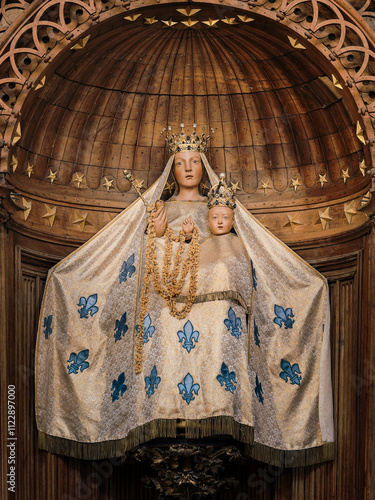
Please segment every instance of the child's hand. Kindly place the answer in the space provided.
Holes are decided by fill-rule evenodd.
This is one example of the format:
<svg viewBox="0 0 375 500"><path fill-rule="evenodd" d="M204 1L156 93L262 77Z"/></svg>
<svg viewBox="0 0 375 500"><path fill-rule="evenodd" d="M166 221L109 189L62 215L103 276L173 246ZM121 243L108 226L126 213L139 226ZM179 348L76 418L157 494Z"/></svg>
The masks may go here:
<svg viewBox="0 0 375 500"><path fill-rule="evenodd" d="M193 231L194 227L194 223L192 218L190 215L188 218L183 221L183 227L182 229L185 235L188 236L192 236Z"/></svg>

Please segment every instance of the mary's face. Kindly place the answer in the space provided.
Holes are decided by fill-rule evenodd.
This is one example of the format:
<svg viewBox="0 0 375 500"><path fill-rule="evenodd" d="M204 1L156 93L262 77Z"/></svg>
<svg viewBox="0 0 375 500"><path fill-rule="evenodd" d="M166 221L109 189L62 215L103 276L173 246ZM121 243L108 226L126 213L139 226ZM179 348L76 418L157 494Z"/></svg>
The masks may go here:
<svg viewBox="0 0 375 500"><path fill-rule="evenodd" d="M175 177L180 189L183 188L191 189L195 188L198 189L199 184L202 179L203 175L203 168L201 158L199 153L195 151L184 151L176 154L174 162L174 173Z"/></svg>

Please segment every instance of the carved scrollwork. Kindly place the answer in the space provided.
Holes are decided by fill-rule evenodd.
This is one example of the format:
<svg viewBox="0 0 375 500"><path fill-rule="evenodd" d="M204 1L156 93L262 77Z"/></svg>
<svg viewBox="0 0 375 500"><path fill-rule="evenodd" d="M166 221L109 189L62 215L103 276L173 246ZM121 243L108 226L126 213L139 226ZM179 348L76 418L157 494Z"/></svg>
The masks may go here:
<svg viewBox="0 0 375 500"><path fill-rule="evenodd" d="M146 487L155 487L159 494L160 499L170 497L184 499L188 498L193 500L212 496L222 486L227 487L236 486L238 482L235 478L223 478L224 467L231 461L241 461L243 457L239 449L234 446L223 446L179 444L163 447L143 446L135 450L132 458L137 461L147 461L155 472L156 476L146 476L142 479Z"/></svg>

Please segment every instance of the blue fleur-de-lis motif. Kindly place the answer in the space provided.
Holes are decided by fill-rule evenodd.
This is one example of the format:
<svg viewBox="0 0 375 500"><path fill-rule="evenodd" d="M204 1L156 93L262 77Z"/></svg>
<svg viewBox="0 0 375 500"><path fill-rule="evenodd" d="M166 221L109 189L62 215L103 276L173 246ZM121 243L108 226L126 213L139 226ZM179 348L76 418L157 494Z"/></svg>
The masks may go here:
<svg viewBox="0 0 375 500"><path fill-rule="evenodd" d="M198 342L199 332L194 330L192 323L188 320L183 327L183 331L178 331L177 334L179 338L179 342L180 342L184 341L183 348L187 349L188 354L195 346L193 342L193 341Z"/></svg>
<svg viewBox="0 0 375 500"><path fill-rule="evenodd" d="M291 319L294 315L292 309L287 307L284 311L284 308L278 305L274 305L274 311L276 315L274 319L274 323L278 324L281 329L282 323L284 323L285 329L293 328L293 324L295 320Z"/></svg>
<svg viewBox="0 0 375 500"><path fill-rule="evenodd" d="M251 267L252 277L253 283L253 287L256 292L257 289L257 279L256 272L252 259L250 259Z"/></svg>
<svg viewBox="0 0 375 500"><path fill-rule="evenodd" d="M79 315L80 313L80 318L88 318L88 313L92 316L99 310L97 306L95 305L97 301L97 294L92 294L86 299L85 297L81 297L78 305L82 309L78 309Z"/></svg>
<svg viewBox="0 0 375 500"><path fill-rule="evenodd" d="M89 363L85 360L88 358L89 354L89 349L86 349L79 352L78 355L74 352L71 353L69 359L66 363L72 363L71 365L67 367L68 371L68 374L77 374L79 369L82 372L89 367Z"/></svg>
<svg viewBox="0 0 375 500"><path fill-rule="evenodd" d="M188 405L192 400L196 399L195 398L193 394L198 395L198 392L200 388L200 386L198 383L194 383L193 377L192 377L189 372L185 377L183 381L185 383L179 383L178 386L181 395L182 394L183 394L183 398L187 403Z"/></svg>
<svg viewBox="0 0 375 500"><path fill-rule="evenodd" d="M223 386L225 382L225 391L229 391L233 394L236 388L232 382L237 383L235 379L235 371L229 372L228 366L223 362L221 368L221 374L220 374L216 377L222 387Z"/></svg>
<svg viewBox="0 0 375 500"><path fill-rule="evenodd" d="M49 316L44 318L44 322L43 325L44 329L43 333L45 334L45 338L48 339L51 334L52 334L53 330L51 326L52 324L53 315L49 315Z"/></svg>
<svg viewBox="0 0 375 500"><path fill-rule="evenodd" d="M255 393L258 398L259 402L263 404L264 404L263 390L260 382L257 375L256 376L256 380Z"/></svg>
<svg viewBox="0 0 375 500"><path fill-rule="evenodd" d="M151 371L150 376L150 377L146 376L145 379L145 387L146 393L150 399L151 396L157 388L161 380L161 379L157 374L157 370L155 364Z"/></svg>
<svg viewBox="0 0 375 500"><path fill-rule="evenodd" d="M144 319L144 337L143 344L147 343L152 336L155 330L155 327L151 325L152 321L150 315L148 314ZM136 325L136 329L138 335L139 332L139 325Z"/></svg>
<svg viewBox="0 0 375 500"><path fill-rule="evenodd" d="M119 282L121 283L125 281L126 282L128 277L130 278L136 270L135 266L133 265L135 258L133 253L127 260L123 262L121 270L119 276Z"/></svg>
<svg viewBox="0 0 375 500"><path fill-rule="evenodd" d="M240 317L236 317L234 310L230 306L228 313L228 318L224 319L224 323L229 331L232 333L230 334L234 336L238 339L242 332L241 329L241 321Z"/></svg>
<svg viewBox="0 0 375 500"><path fill-rule="evenodd" d="M260 347L260 343L259 332L258 327L255 321L255 317L254 319L254 334L255 344L259 347Z"/></svg>
<svg viewBox="0 0 375 500"><path fill-rule="evenodd" d="M113 391L111 395L112 399L112 402L119 400L119 395L123 395L127 389L127 387L125 384L125 375L123 371L119 376L117 380L115 379L113 380L112 385L111 391Z"/></svg>
<svg viewBox="0 0 375 500"><path fill-rule="evenodd" d="M128 326L126 323L126 313L125 311L120 320L116 318L115 330L115 335L114 333L115 342L116 342L122 338L128 330Z"/></svg>
<svg viewBox="0 0 375 500"><path fill-rule="evenodd" d="M281 367L283 371L279 374L280 377L285 380L286 384L288 382L288 378L289 378L292 385L296 384L300 386L300 380L303 378L299 376L296 374L301 374L298 363L294 363L291 367L291 364L289 362L282 358L281 363Z"/></svg>

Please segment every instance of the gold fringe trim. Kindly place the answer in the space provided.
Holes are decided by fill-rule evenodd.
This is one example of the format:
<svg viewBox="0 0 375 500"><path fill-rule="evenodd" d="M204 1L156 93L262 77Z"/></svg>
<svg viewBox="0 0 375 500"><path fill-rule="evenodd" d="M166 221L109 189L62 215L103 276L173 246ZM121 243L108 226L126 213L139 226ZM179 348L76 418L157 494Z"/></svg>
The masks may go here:
<svg viewBox="0 0 375 500"><path fill-rule="evenodd" d="M251 306L247 306L245 301L239 292L230 290L225 291L208 293L207 294L199 295L195 297L194 303L201 303L219 300L232 300L236 302L245 309L247 313L251 315ZM176 302L181 303L186 302L187 298L188 297L179 295L175 298Z"/></svg>
<svg viewBox="0 0 375 500"><path fill-rule="evenodd" d="M276 449L254 442L254 446L245 446L245 454L259 461L264 462L279 467L289 468L307 466L321 463L335 459L335 443L329 442L317 447L298 450L282 450Z"/></svg>
<svg viewBox="0 0 375 500"><path fill-rule="evenodd" d="M132 448L154 439L165 438L195 439L218 436L228 436L250 447L253 442L253 428L236 422L229 416L219 416L203 419L192 420L166 419L157 419L136 428L129 432L126 438L95 443L84 443L57 437L38 431L38 442L39 448L49 452L82 459L93 460L115 457L126 456L128 451Z"/></svg>

